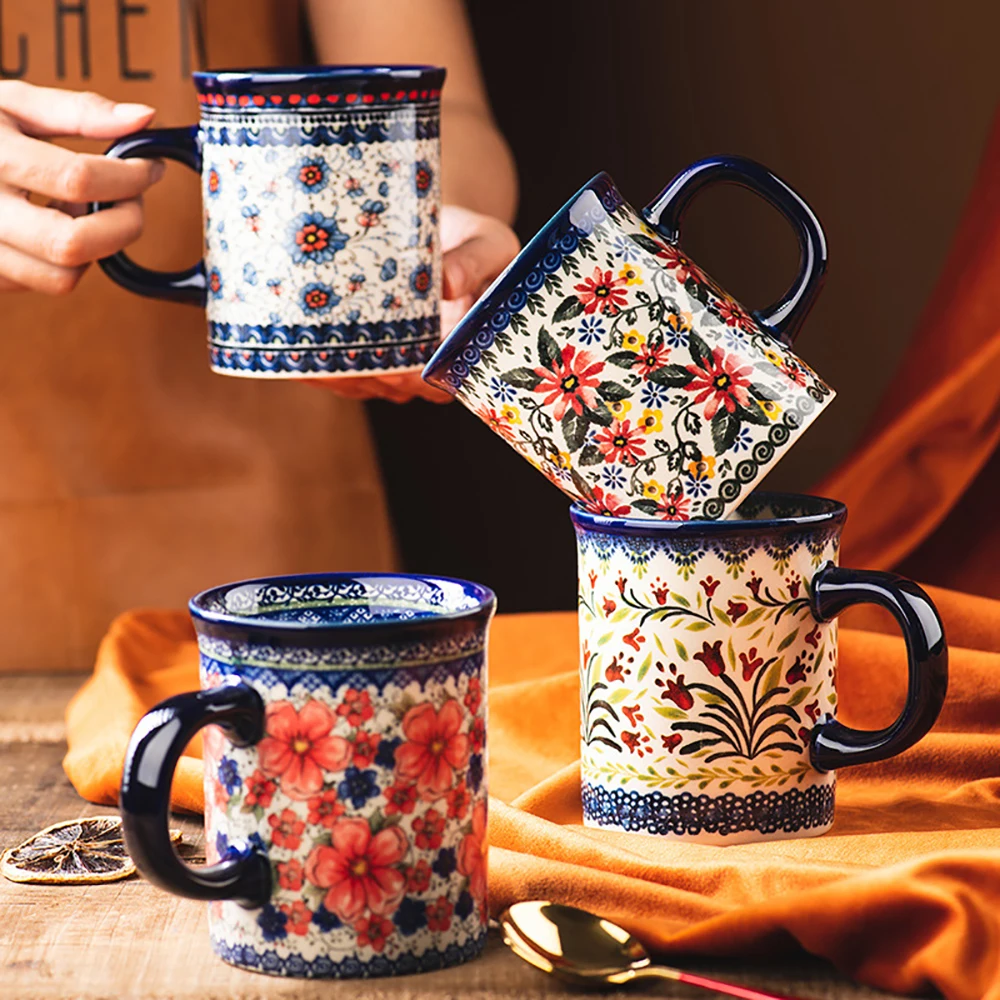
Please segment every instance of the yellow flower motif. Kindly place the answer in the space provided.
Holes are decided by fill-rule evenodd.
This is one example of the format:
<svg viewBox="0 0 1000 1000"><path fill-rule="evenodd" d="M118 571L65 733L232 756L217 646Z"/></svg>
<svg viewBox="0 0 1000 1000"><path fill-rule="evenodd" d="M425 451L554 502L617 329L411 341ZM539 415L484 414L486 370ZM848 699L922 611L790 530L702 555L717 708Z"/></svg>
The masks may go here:
<svg viewBox="0 0 1000 1000"><path fill-rule="evenodd" d="M521 419L517 407L507 404L501 408L501 418L510 424L515 425L521 424Z"/></svg>
<svg viewBox="0 0 1000 1000"><path fill-rule="evenodd" d="M773 365L780 368L784 366L785 363L783 358L776 352L769 349L765 349L764 354L768 361Z"/></svg>
<svg viewBox="0 0 1000 1000"><path fill-rule="evenodd" d="M643 283L641 268L636 265L630 264L626 264L619 272L618 278L625 280L627 285L634 285Z"/></svg>
<svg viewBox="0 0 1000 1000"><path fill-rule="evenodd" d="M665 486L654 480L650 480L643 484L642 491L644 497L649 499L658 500L662 497L665 492Z"/></svg>
<svg viewBox="0 0 1000 1000"><path fill-rule="evenodd" d="M567 452L558 452L552 459L553 463L558 468L565 471L571 469L571 455Z"/></svg>
<svg viewBox="0 0 1000 1000"><path fill-rule="evenodd" d="M782 407L774 401L758 401L759 406L769 419L773 421L776 420L782 411Z"/></svg>
<svg viewBox="0 0 1000 1000"><path fill-rule="evenodd" d="M621 419L624 415L630 411L631 407L630 401L626 399L611 401L606 404L611 412L616 418Z"/></svg>
<svg viewBox="0 0 1000 1000"><path fill-rule="evenodd" d="M687 470L690 476L697 480L709 479L714 477L716 460L715 456L704 456L700 462L690 462L687 466Z"/></svg>
<svg viewBox="0 0 1000 1000"><path fill-rule="evenodd" d="M687 332L691 330L692 326L692 313L688 312L682 312L678 313L670 313L667 318L668 325L677 332Z"/></svg>
<svg viewBox="0 0 1000 1000"><path fill-rule="evenodd" d="M622 345L624 349L636 351L646 344L646 339L644 335L639 333L636 329L630 329L623 337Z"/></svg>
<svg viewBox="0 0 1000 1000"><path fill-rule="evenodd" d="M644 433L648 434L662 431L662 411L659 409L645 409L642 414L641 418L638 422Z"/></svg>

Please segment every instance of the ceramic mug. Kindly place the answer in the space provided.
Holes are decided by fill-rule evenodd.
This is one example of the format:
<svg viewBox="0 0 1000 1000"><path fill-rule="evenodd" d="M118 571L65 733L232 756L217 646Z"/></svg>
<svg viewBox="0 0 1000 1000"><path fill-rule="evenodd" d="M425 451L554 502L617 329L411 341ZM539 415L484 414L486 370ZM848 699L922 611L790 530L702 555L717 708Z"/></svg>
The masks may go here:
<svg viewBox="0 0 1000 1000"><path fill-rule="evenodd" d="M108 276L134 293L207 307L211 366L219 373L273 378L357 375L422 368L440 339L439 310L441 275L438 227L440 200L440 92L446 71L431 66L346 67L194 73L202 117L199 126L144 131L118 141L106 153L114 158L161 157L180 161L201 174L204 212L205 259L185 271L166 273L140 267L122 252L100 262Z"/></svg>
<svg viewBox="0 0 1000 1000"><path fill-rule="evenodd" d="M831 400L834 394L789 347L821 286L826 264L826 241L815 214L791 188L759 164L737 157L717 157L694 164L675 178L641 215L627 204L607 174L598 174L546 224L446 339L423 372L426 381L453 394L565 492L594 512L672 520L727 517ZM682 217L695 192L716 181L738 182L759 194L785 215L798 233L801 251L800 271L790 291L771 308L752 314L729 296L677 248Z"/></svg>
<svg viewBox="0 0 1000 1000"><path fill-rule="evenodd" d="M737 520L680 523L604 517L574 506L571 512L578 540L581 659L582 802L585 825L722 844L820 835L833 823L836 769L898 755L925 735L938 716L947 688L947 653L942 623L929 597L915 584L892 574L837 567L838 547L847 509L839 502L807 496L759 493L744 501ZM857 603L877 603L895 614L905 639L909 658L909 681L904 709L892 726L874 732L855 731L836 720L837 614Z"/></svg>
<svg viewBox="0 0 1000 1000"><path fill-rule="evenodd" d="M253 971L296 977L368 977L426 971L472 959L482 951L486 937L486 637L496 600L488 588L452 579L371 573L280 577L221 586L191 599L190 608L201 652L201 690L168 699L142 717L128 746L120 803L127 849L143 876L171 893L208 901L211 947L226 961ZM204 727L206 867L192 868L178 860L167 827L171 780L179 756L195 733Z"/></svg>

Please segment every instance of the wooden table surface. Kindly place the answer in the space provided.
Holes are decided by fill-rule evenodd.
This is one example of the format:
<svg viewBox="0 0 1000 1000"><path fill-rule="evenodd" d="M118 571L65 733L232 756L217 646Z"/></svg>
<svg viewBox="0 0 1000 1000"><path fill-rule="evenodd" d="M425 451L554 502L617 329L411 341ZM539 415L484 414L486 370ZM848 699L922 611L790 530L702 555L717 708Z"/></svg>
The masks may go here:
<svg viewBox="0 0 1000 1000"><path fill-rule="evenodd" d="M506 949L494 928L484 957L464 966L411 977L363 981L314 981L273 978L232 968L216 958L209 948L204 904L167 895L135 876L111 884L69 887L16 884L0 877L0 996L6 1000L62 1000L66 998L245 998L296 997L302 1000L317 998L462 998L466 1000L523 997L567 997L577 992L524 964ZM65 749L62 719L65 704L82 679L78 675L0 676L0 852L52 823L81 816L113 813L111 809L93 806L79 798L63 774L60 762ZM827 965L804 956L778 968L717 963L686 963L692 970L784 994L828 1000L864 1000L888 995L848 983ZM703 997L709 994L664 982L611 995L633 997ZM200 822L178 816L190 860L201 858Z"/></svg>

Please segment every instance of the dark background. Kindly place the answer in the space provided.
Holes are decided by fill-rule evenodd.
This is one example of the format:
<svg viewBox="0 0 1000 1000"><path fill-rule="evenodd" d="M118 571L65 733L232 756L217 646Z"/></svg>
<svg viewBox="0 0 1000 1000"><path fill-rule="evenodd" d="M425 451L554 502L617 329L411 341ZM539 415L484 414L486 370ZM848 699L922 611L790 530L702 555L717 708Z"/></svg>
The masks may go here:
<svg viewBox="0 0 1000 1000"><path fill-rule="evenodd" d="M797 0L639 0L618 4L593 0L473 0L468 4L494 112L518 162L521 192L516 229L523 243L592 175L607 169L631 204L640 209L684 166L705 155L736 152L760 160L798 189L815 208L827 231L831 262L827 284L796 345L802 356L838 390L838 398L767 480L771 488L806 490L845 457L858 439L901 355L941 264L974 173L1000 89L995 48L1000 32L1000 3L921 0L841 0L834 4L804 4ZM565 497L460 405L394 404L368 403L403 568L467 577L494 586L504 611L570 608L575 605L575 547ZM760 308L779 296L796 271L795 238L778 215L743 189L714 187L691 207L682 242L691 256L749 308Z"/></svg>

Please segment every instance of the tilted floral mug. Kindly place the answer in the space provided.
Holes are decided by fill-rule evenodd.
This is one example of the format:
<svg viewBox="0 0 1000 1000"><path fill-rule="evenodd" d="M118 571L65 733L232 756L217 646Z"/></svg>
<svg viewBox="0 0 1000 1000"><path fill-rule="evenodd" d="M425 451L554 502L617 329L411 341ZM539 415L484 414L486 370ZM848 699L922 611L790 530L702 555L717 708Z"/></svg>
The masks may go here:
<svg viewBox="0 0 1000 1000"><path fill-rule="evenodd" d="M441 345L423 373L426 381L455 395L562 490L596 513L673 520L722 518L730 514L833 398L833 392L789 347L821 286L826 264L826 242L817 218L797 193L758 163L735 157L717 157L698 162L679 174L641 215L628 205L607 174L599 174L580 190L527 245ZM800 271L791 290L772 307L752 314L723 291L678 249L680 222L696 191L717 180L748 186L780 210L797 230L801 251Z"/></svg>
<svg viewBox="0 0 1000 1000"><path fill-rule="evenodd" d="M148 130L121 139L106 152L111 157L163 157L183 162L201 175L204 212L205 259L183 271L168 274L139 266L122 252L100 262L110 278L137 294L206 306L211 367L222 374L275 378L345 376L420 369L440 341L439 308L441 277L438 225L440 201L440 93L446 70L429 66L344 66L194 73L202 117L198 126Z"/></svg>
<svg viewBox="0 0 1000 1000"><path fill-rule="evenodd" d="M882 760L903 752L926 734L938 716L947 688L947 652L942 623L928 595L915 584L893 574L837 567L838 547L847 509L835 501L806 496L756 493L742 503L738 520L681 523L607 517L571 508L578 543L581 658L581 778L584 825L723 844L819 835L833 823L836 768ZM909 681L905 704L896 722L881 731L854 731L836 720L837 614L856 603L877 603L895 614L905 639L909 657Z"/></svg>
<svg viewBox="0 0 1000 1000"><path fill-rule="evenodd" d="M208 901L212 949L227 962L255 971L285 976L351 978L429 971L479 955L486 941L487 788L485 770L486 638L496 599L486 587L444 578L371 573L280 577L221 586L193 598L190 605L200 650L202 690L170 698L148 712L137 725L127 752L120 795L126 845L141 874L170 893ZM171 780L179 756L193 735L204 726L206 867L190 868L175 855L167 827Z"/></svg>

